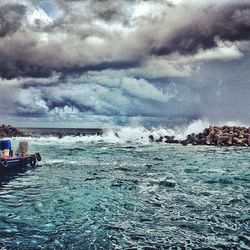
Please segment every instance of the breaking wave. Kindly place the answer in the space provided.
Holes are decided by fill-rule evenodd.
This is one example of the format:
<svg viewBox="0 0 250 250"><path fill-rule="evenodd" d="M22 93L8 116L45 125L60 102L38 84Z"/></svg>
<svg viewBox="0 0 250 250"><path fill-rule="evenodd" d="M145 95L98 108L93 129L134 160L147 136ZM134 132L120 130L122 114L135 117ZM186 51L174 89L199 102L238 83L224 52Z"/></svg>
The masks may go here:
<svg viewBox="0 0 250 250"><path fill-rule="evenodd" d="M150 143L149 136L153 136L155 141L165 136L174 136L178 140L182 140L186 139L187 135L194 133L196 134L201 132L211 124L208 120L197 120L192 122L187 125L178 126L172 128L164 127L160 127L146 128L142 126L119 126L112 128L108 129L104 129L102 135L86 135L74 136L65 134L60 140L57 136L53 135L53 136L50 135L33 138L35 137L16 138L17 141L26 140L31 142L35 140L38 143L54 143L57 141L61 143L65 143L69 144L78 142L85 143L122 143L131 143L146 144ZM228 121L224 123L219 123L216 125L225 125L232 126L236 125L241 126L247 126L239 122Z"/></svg>
<svg viewBox="0 0 250 250"><path fill-rule="evenodd" d="M76 143L74 142L91 143L105 142L108 143L141 143L145 144L150 142L149 137L151 134L154 138L156 140L167 135L170 136L175 136L176 139L180 140L185 139L188 134L194 133L198 133L202 131L209 126L209 122L202 120L197 120L185 126L181 126L172 128L164 127L154 127L149 129L142 126L133 126L117 127L108 129L104 129L103 134L101 135L97 135L73 136L68 136L66 135L60 139L55 136L44 136L36 138L25 138L25 140L36 140L37 142L46 143L54 142L56 140L61 143Z"/></svg>

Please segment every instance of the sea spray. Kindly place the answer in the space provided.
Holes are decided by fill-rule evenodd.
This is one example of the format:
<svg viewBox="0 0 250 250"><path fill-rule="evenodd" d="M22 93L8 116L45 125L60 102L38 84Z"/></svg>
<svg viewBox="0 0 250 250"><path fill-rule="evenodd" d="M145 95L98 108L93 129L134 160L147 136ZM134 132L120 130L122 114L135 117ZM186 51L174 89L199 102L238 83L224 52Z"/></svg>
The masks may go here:
<svg viewBox="0 0 250 250"><path fill-rule="evenodd" d="M181 140L185 139L188 134L193 133L197 133L203 130L209 124L207 121L197 120L187 125L171 128L161 126L161 127L146 128L142 126L127 126L123 127L119 126L112 128L108 129L104 129L102 135L90 135L70 136L66 135L58 140L58 137L49 135L40 137L32 138L34 137L25 138L25 140L33 141L34 140L41 143L53 143L53 141L57 141L62 143L66 142L70 144L73 144L77 142L86 143L96 143L100 142L113 143L126 143L130 142L137 143L148 144L150 141L149 136L152 135L156 141L161 137L167 136L174 136L177 140Z"/></svg>

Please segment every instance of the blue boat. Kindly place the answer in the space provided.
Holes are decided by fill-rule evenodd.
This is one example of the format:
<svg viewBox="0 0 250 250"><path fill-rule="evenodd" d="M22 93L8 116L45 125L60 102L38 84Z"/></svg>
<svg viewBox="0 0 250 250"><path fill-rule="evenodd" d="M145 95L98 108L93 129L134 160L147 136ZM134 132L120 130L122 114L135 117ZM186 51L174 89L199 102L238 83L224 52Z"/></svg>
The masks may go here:
<svg viewBox="0 0 250 250"><path fill-rule="evenodd" d="M28 154L28 142L19 142L18 148L14 155L10 139L0 139L0 171L6 170L10 170L14 169L21 168L28 166L34 167L37 163L37 162L41 161L41 155L38 153L32 154Z"/></svg>
<svg viewBox="0 0 250 250"><path fill-rule="evenodd" d="M10 157L12 156L7 157L3 156L0 157L0 171L12 170L25 167L28 166L34 167L37 163L37 162L41 161L41 157L39 153L34 153L36 154L27 155L20 157L22 156L16 156Z"/></svg>

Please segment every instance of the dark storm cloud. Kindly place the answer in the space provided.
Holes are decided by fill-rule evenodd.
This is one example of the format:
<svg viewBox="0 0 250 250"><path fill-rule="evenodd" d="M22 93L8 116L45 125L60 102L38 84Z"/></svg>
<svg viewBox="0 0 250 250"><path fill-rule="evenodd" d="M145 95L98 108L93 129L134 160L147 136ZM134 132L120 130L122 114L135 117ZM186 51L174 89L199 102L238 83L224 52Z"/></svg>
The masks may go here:
<svg viewBox="0 0 250 250"><path fill-rule="evenodd" d="M124 21L127 19L126 10L125 11L126 5L128 5L136 2L136 0L126 0L128 1L120 0L115 1L111 0L89 0L82 2L84 1L76 0L67 0L63 1L59 0L55 0L55 1L59 7L60 6L67 14L71 15L72 8L72 4L78 6L86 6L91 13L92 14L87 17L90 18L94 18L101 19L108 22L119 21ZM81 20L84 17L80 16ZM77 19L77 16L73 17Z"/></svg>
<svg viewBox="0 0 250 250"><path fill-rule="evenodd" d="M26 6L22 5L12 4L7 4L0 7L0 37L5 37L3 36L9 35L17 31L21 24L22 19L26 11Z"/></svg>
<svg viewBox="0 0 250 250"><path fill-rule="evenodd" d="M25 60L19 59L15 59L15 61L11 61L6 64L6 58L4 57L2 61L0 58L0 73L1 77L7 79L11 79L19 77L32 77L34 78L47 77L51 76L53 68L49 68L49 69L44 66L34 65L33 62L29 62ZM6 53L2 53L2 55L4 54Z"/></svg>
<svg viewBox="0 0 250 250"><path fill-rule="evenodd" d="M47 115L46 112L34 109L31 109L27 107L28 106L22 104L18 102L17 103L16 101L15 106L16 107L14 115L18 117L32 117L36 118L43 117Z"/></svg>
<svg viewBox="0 0 250 250"><path fill-rule="evenodd" d="M0 4L0 78L0 86L1 114L6 116L25 117L40 120L84 121L83 116L118 117L160 117L184 118L190 120L203 117L233 119L250 117L247 107L249 106L249 73L244 71L250 65L248 49L250 37L250 1L223 0L216 4L214 0L203 1L195 4L194 0L177 5L164 0L100 1L52 0L43 9L40 1L2 0ZM233 60L218 62L214 58ZM46 8L51 17L45 13ZM48 8L54 8L49 13Z"/></svg>
<svg viewBox="0 0 250 250"><path fill-rule="evenodd" d="M53 99L53 97L48 97L48 95L42 95L41 98L45 101L49 111L50 111L56 108L64 108L65 106L77 108L80 112L84 113L85 112L91 112L95 113L95 111L91 106L83 105L85 104L78 101L71 97L61 96L59 100L57 99Z"/></svg>
<svg viewBox="0 0 250 250"><path fill-rule="evenodd" d="M154 45L151 51L152 53L158 55L165 55L174 52L178 52L185 55L195 54L198 50L202 49L204 50L216 47L218 40L231 42L240 41L246 41L250 39L250 2L241 3L236 3L220 6L220 7L212 5L201 10L200 13L197 13L198 17L190 22L187 19L187 24L179 28L167 37L164 37L162 43L157 41L155 47Z"/></svg>
<svg viewBox="0 0 250 250"><path fill-rule="evenodd" d="M36 85L27 83L21 85L21 91L18 87L13 92L12 98L6 102L7 107L6 110L10 110L15 116L22 117L27 117L43 119L44 117L56 119L58 118L67 119L71 113L76 114L76 120L83 115L89 115L127 117L139 116L144 117L155 116L153 117L170 116L174 117L180 115L185 118L192 117L196 117L200 115L197 103L192 95L189 94L186 88L180 90L180 100L175 99L175 95L172 95L171 90L174 86L168 89L163 86L159 89L154 87L152 83L143 79L124 77L119 80L115 80L113 85L108 84L114 78L114 74L104 78L100 75L90 75L82 79L81 83L66 81L57 85L41 83ZM192 111L192 115L188 111L189 107ZM189 95L186 99L183 93ZM181 104L185 100L185 107ZM0 97L5 94L0 92ZM102 85L98 84L100 80Z"/></svg>
<svg viewBox="0 0 250 250"><path fill-rule="evenodd" d="M51 76L55 71L62 75L81 74L90 70L99 71L106 69L127 69L141 66L153 55L161 56L175 52L186 55L193 55L201 49L205 50L216 47L218 41L225 41L236 42L250 39L250 3L245 1L226 1L221 5L213 4L209 7L205 5L199 7L193 6L175 6L167 1L154 0L148 1L103 1L99 0L91 1L53 1L58 10L58 17L51 21L39 8L39 1L27 1L22 1L22 5L13 0L13 4L0 5L0 18L1 22L0 31L0 77L8 79L19 77L31 77L35 78ZM161 14L151 11L157 16L143 16L137 17L133 16L134 7L139 4L160 5L162 10ZM38 11L40 15L32 16L33 11ZM144 8L139 6L138 11ZM186 19L183 23L182 16Z"/></svg>
<svg viewBox="0 0 250 250"><path fill-rule="evenodd" d="M118 20L122 20L123 16L124 18L123 6L121 1L105 0L107 1L101 0L95 0L90 3L94 6L94 12L97 16L98 17L106 21Z"/></svg>

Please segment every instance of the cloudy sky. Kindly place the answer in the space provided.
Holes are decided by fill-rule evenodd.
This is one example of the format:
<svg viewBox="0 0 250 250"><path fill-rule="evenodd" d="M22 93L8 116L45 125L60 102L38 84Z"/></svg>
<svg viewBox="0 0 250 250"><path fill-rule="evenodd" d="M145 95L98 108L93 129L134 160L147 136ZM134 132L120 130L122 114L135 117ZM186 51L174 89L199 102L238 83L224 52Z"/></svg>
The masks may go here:
<svg viewBox="0 0 250 250"><path fill-rule="evenodd" d="M174 124L200 119L206 119L213 123L229 121L238 121L250 124L250 0L244 0L90 0L0 0L0 102L1 122L9 123L20 126L29 126L96 127L140 123L146 126Z"/></svg>

